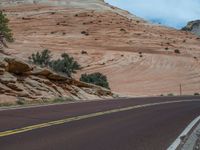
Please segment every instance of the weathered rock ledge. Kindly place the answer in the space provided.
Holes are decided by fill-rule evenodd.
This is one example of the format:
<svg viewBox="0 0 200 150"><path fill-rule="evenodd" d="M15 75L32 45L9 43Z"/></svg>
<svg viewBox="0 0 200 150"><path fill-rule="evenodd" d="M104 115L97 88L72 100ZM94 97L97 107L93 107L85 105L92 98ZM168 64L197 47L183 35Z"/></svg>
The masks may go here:
<svg viewBox="0 0 200 150"><path fill-rule="evenodd" d="M21 99L32 101L30 100L38 100L58 98L66 98L78 100L98 99L101 98L109 98L113 97L113 93L111 91L98 86L81 82L76 80L54 72L47 68L40 68L36 66L31 65L28 63L19 59L10 57L0 54L0 103L7 101L9 100L4 100L9 97L13 101Z"/></svg>

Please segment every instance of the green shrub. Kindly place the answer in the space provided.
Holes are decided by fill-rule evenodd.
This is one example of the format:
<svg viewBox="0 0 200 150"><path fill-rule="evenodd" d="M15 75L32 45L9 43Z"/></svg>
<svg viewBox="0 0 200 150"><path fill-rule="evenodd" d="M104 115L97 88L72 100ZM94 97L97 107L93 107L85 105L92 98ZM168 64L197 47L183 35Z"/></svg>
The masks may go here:
<svg viewBox="0 0 200 150"><path fill-rule="evenodd" d="M73 99L71 98L59 97L54 99L53 99L52 103L60 103L73 101Z"/></svg>
<svg viewBox="0 0 200 150"><path fill-rule="evenodd" d="M6 107L14 105L15 104L7 102L5 103L0 103L0 107Z"/></svg>
<svg viewBox="0 0 200 150"><path fill-rule="evenodd" d="M88 52L83 50L82 49L81 54L87 55L88 53Z"/></svg>
<svg viewBox="0 0 200 150"><path fill-rule="evenodd" d="M180 54L180 50L176 49L173 51L177 54Z"/></svg>
<svg viewBox="0 0 200 150"><path fill-rule="evenodd" d="M24 105L26 103L24 99L22 98L18 98L18 100L16 102L17 105Z"/></svg>
<svg viewBox="0 0 200 150"><path fill-rule="evenodd" d="M70 77L71 77L72 73L76 73L76 70L82 69L81 68L77 61L74 60L74 58L69 56L68 54L64 53L62 54L60 59L55 60L51 60L52 56L50 51L47 49L46 49L41 52L42 53L38 52L36 54L32 54L31 58L30 56L29 58L30 62L35 63L33 64L40 65L42 67L49 67L56 72L65 74Z"/></svg>
<svg viewBox="0 0 200 150"><path fill-rule="evenodd" d="M195 96L199 96L200 94L198 93L194 93Z"/></svg>
<svg viewBox="0 0 200 150"><path fill-rule="evenodd" d="M4 15L2 11L0 11L0 43L4 45L5 46L7 45L4 43L4 39L5 40L9 42L13 42L14 38L13 40L13 35L10 28L8 26L9 20L7 19L5 13Z"/></svg>
<svg viewBox="0 0 200 150"><path fill-rule="evenodd" d="M51 102L56 103L61 103L67 101L63 98L62 97L58 98L53 99L53 101Z"/></svg>
<svg viewBox="0 0 200 150"><path fill-rule="evenodd" d="M47 49L46 49L41 52L37 52L36 54L32 54L31 58L30 56L29 59L32 63L33 63L37 65L40 65L42 67L48 66L50 62L51 58L52 57L50 53L52 53Z"/></svg>
<svg viewBox="0 0 200 150"><path fill-rule="evenodd" d="M174 94L173 93L169 93L168 96L174 96Z"/></svg>
<svg viewBox="0 0 200 150"><path fill-rule="evenodd" d="M94 84L105 88L110 89L109 84L107 80L107 77L104 75L98 72L97 73L87 74L82 74L80 80L81 81L88 83Z"/></svg>
<svg viewBox="0 0 200 150"><path fill-rule="evenodd" d="M67 76L71 77L72 72L73 73L76 73L76 70L79 70L81 68L77 61L74 60L74 58L69 56L68 54L64 53L61 55L61 59L51 61L50 64L50 66L54 71L66 74Z"/></svg>

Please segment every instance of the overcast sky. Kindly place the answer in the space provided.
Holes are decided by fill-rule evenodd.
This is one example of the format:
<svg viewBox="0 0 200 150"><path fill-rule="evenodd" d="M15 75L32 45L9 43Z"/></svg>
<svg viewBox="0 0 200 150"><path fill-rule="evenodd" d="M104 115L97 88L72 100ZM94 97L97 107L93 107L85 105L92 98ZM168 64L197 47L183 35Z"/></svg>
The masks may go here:
<svg viewBox="0 0 200 150"><path fill-rule="evenodd" d="M150 20L156 22L160 22L161 24L177 28L180 28L186 25L187 22L193 20L200 19L200 0L104 0L107 2L111 4L127 10L134 14L147 20Z"/></svg>

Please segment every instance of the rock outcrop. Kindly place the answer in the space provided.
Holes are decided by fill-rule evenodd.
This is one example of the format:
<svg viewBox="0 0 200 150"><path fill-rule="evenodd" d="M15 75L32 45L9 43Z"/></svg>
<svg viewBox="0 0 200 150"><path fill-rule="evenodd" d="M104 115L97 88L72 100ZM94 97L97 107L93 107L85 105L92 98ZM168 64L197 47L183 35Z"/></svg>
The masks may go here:
<svg viewBox="0 0 200 150"><path fill-rule="evenodd" d="M182 28L183 31L187 31L192 32L192 33L198 35L196 36L200 36L200 20L194 20L196 21L192 21L188 23L186 27Z"/></svg>
<svg viewBox="0 0 200 150"><path fill-rule="evenodd" d="M36 67L38 66L33 66L24 61L20 60L16 58L6 56L0 53L0 103L5 101L4 99L12 97L17 100L17 99L32 100L45 100L49 99L60 98L80 100L80 99L85 100L91 99L106 98L113 97L112 92L106 89L94 85L81 82L76 80L56 73L48 69L42 68ZM4 95L4 97L1 96Z"/></svg>
<svg viewBox="0 0 200 150"><path fill-rule="evenodd" d="M183 94L187 95L196 93L200 93L200 38L192 33L173 29L149 23L125 11L105 3L101 0L0 0L1 7L7 15L10 20L10 27L14 34L15 42L9 45L7 52L12 54L20 58L27 58L37 51L41 51L46 48L52 51L53 56L57 57L61 54L65 52L71 55L80 63L83 68L74 76L78 80L81 74L86 73L100 72L106 75L109 81L110 86L112 90L123 95L138 96L166 95L172 93L175 95L179 94L179 88L182 83ZM86 51L86 54L81 54L82 51ZM45 70L41 74L47 72Z"/></svg>

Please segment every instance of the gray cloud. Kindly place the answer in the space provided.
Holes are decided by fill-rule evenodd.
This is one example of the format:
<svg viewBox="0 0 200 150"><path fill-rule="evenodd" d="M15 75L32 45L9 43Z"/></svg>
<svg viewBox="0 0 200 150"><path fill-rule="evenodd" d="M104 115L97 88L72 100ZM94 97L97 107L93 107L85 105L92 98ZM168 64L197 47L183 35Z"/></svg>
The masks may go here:
<svg viewBox="0 0 200 150"><path fill-rule="evenodd" d="M183 26L189 21L197 19L200 19L200 0L105 0L109 3L129 11L136 15L146 19L156 21L168 26L179 28Z"/></svg>

